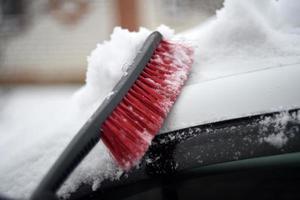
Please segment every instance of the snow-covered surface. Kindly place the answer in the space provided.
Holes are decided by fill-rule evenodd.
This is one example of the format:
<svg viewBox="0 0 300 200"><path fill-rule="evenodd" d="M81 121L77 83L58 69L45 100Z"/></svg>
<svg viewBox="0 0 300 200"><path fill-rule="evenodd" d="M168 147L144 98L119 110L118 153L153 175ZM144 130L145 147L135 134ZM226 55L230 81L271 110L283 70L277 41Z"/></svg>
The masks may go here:
<svg viewBox="0 0 300 200"><path fill-rule="evenodd" d="M300 63L300 27L292 24L285 16L289 14L293 21L297 19L300 21L299 13L295 14L300 10L300 2L295 0L289 1L283 0L278 2L274 1L258 1L260 0L244 1L233 0L231 1L225 1L223 9L217 11L217 15L205 24L188 31L182 34L177 35L178 39L181 36L186 40L194 45L196 49L196 63L193 68L193 72L190 80L190 84L197 83L200 81L214 79L216 78L263 68L278 66L284 64ZM289 7L291 11L287 11Z"/></svg>
<svg viewBox="0 0 300 200"><path fill-rule="evenodd" d="M250 1L232 0L226 0L223 9L217 12L217 16L205 24L181 34L173 36L172 30L164 26L158 28L167 38L186 42L195 47L195 62L190 79L167 121L164 130L171 130L197 124L242 116L257 113L299 106L299 82L297 78L300 74L299 68L300 58L300 3L296 0L254 0ZM47 90L47 94L42 91L37 91L30 93L24 89L16 91L6 99L1 97L0 132L0 149L1 153L0 176L0 192L15 197L28 197L32 191L68 142L92 112L110 92L115 83L119 80L144 40L151 31L143 29L134 34L116 27L110 41L99 44L88 59L87 83L75 96L73 100L68 97L70 92L53 89ZM66 195L76 189L81 182L91 183L94 189L98 187L102 180L107 177L116 178L121 174L100 142L79 167L71 176L59 193ZM278 147L285 144L284 139L279 133L274 133L274 138L264 138L262 142L268 142Z"/></svg>
<svg viewBox="0 0 300 200"><path fill-rule="evenodd" d="M0 193L9 195L13 197L28 197L43 176L88 117L78 110L76 104L72 99L73 93L78 90L78 86L62 87L41 87L27 86L13 89L0 89L0 149L1 153L0 174ZM79 184L83 182L91 184L93 188L97 188L98 184L105 178L117 178L122 173L116 167L101 141L90 153L71 176L64 187L63 186L60 192L63 196L76 189Z"/></svg>

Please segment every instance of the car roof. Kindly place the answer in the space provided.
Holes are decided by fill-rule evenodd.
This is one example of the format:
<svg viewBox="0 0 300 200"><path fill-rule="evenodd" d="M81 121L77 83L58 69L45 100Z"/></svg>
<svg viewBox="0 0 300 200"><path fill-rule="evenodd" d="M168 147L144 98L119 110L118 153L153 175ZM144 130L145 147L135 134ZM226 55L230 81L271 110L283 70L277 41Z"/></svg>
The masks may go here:
<svg viewBox="0 0 300 200"><path fill-rule="evenodd" d="M199 82L188 83L183 90L162 129L161 133L169 132L174 130L225 120L232 119L259 114L296 108L300 108L300 86L299 82L300 68L300 63L291 64L287 63L275 65L269 67L253 68L248 70L222 76L203 80Z"/></svg>

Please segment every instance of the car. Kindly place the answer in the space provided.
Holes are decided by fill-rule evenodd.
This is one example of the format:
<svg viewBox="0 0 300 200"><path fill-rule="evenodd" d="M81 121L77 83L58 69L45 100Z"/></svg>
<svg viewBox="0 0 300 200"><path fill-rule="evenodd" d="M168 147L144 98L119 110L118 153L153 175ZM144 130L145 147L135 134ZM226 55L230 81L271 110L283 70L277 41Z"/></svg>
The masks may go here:
<svg viewBox="0 0 300 200"><path fill-rule="evenodd" d="M128 200L145 199L260 199L299 199L300 169L300 88L299 80L300 64L282 64L271 67L237 73L187 85L173 110L170 118L168 118L161 133L155 137L149 149L138 167L124 174L117 180L105 179L97 190L93 191L89 185L83 183L69 198L73 200L86 199L124 199Z"/></svg>

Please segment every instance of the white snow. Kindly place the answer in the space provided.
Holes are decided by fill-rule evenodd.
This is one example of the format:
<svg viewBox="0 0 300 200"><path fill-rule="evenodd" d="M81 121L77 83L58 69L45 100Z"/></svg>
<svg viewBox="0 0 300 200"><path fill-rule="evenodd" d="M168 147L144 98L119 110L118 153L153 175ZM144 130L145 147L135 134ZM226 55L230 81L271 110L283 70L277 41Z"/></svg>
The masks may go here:
<svg viewBox="0 0 300 200"><path fill-rule="evenodd" d="M263 120L259 121L260 126L259 133L262 136L259 140L260 143L265 142L277 148L281 148L288 144L289 139L293 138L294 137L294 133L286 131L287 126L288 122L298 123L299 125L300 121L300 117L298 113L298 115L290 115L289 113L285 112L281 112L281 113L276 115L273 117L265 117ZM267 135L270 131L274 132L268 135Z"/></svg>
<svg viewBox="0 0 300 200"><path fill-rule="evenodd" d="M278 148L280 148L284 146L288 141L288 137L282 132L278 132L280 133L274 134L274 133L268 136L269 137L265 137L264 136L263 141L268 143Z"/></svg>
<svg viewBox="0 0 300 200"><path fill-rule="evenodd" d="M144 40L151 31L141 27L139 32L133 33L115 27L110 40L98 45L88 58L88 66L86 83L76 94L73 100L68 97L71 92L65 92L54 89L47 90L47 94L40 90L30 93L24 89L19 90L12 94L0 110L0 149L1 153L0 176L0 193L21 198L27 198L62 150L88 117L110 92L113 87L122 76ZM300 19L300 2L296 0L254 0L250 1L232 0L226 0L222 9L217 12L216 16L205 24L184 33L173 36L173 30L165 26L157 28L167 38L187 42L195 47L195 62L189 82L169 118L169 122L176 121L182 123L179 127L174 124L168 124L168 131L180 127L189 126L191 110L202 105L204 96L205 108L202 113L194 114L205 116L195 121L200 124L208 121L218 120L225 116L238 117L239 113L233 113L236 104L227 105L219 103L222 99L211 99L207 97L216 97L215 93L222 90L222 81L211 81L223 77L229 77L235 74L241 74L300 62L300 33L299 29ZM104 178L118 178L122 172L117 169L102 144L100 142L74 173L59 192L65 196L76 189L81 182L91 183L95 190ZM297 100L300 96L292 96L296 91L286 91L286 89L292 89L294 82L288 84L285 79L282 86L273 82L267 82L262 76L258 79L253 78L254 73L246 80L265 80L261 82L248 82L245 86L254 94L262 95L266 93L254 93L255 89L262 87L264 92L275 93L267 89L273 85L272 89L280 88L276 94L285 93L274 104L278 110L278 106L294 106L292 99ZM240 82L233 82L236 80L228 80L233 88L223 88L223 98L232 97L230 103L236 102L234 90L234 84L243 83L243 76L239 76ZM269 142L280 146L284 144L284 137L277 134L263 140ZM212 105L218 105L222 112L218 112L210 116ZM261 111L269 110L267 100L257 108ZM290 69L273 72L279 78L282 71L287 73ZM245 101L238 101L237 107L243 108ZM249 93L244 89L243 98L248 99ZM298 73L297 65L294 65L292 71ZM259 96L254 96L248 103L254 99L260 101ZM180 106L189 104L178 113ZM191 90L192 85L199 85L200 89L195 87ZM240 91L242 91L243 85L239 85ZM251 106L246 112L251 112ZM292 77L298 77L297 73ZM275 80L270 77L269 81ZM288 100L284 101L286 95ZM217 91L215 87L220 87Z"/></svg>
<svg viewBox="0 0 300 200"><path fill-rule="evenodd" d="M299 29L300 15L298 11L300 10L300 2L296 0L283 0L279 1L271 0L253 0L249 1L233 0L229 0L224 2L224 8L218 11L215 17L205 24L177 36L178 38L182 37L186 40L194 45L196 49L195 55L196 61L189 84L198 83L201 81L205 81L234 74L241 73L284 64L300 63L300 38ZM294 21L298 21L298 24Z"/></svg>
<svg viewBox="0 0 300 200"><path fill-rule="evenodd" d="M29 197L30 193L37 185L40 180L78 130L83 124L88 116L84 113L79 111L77 106L71 98L73 94L79 87L64 87L61 88L57 87L21 87L10 91L0 90L1 94L0 115L0 149L1 153L0 176L0 193L9 195L13 197ZM116 168L104 145L100 142L90 153L83 162L72 175L59 192L66 197L70 191L74 191L81 182L92 183L95 190L97 183L100 182L105 178L117 178L121 175L120 170Z"/></svg>

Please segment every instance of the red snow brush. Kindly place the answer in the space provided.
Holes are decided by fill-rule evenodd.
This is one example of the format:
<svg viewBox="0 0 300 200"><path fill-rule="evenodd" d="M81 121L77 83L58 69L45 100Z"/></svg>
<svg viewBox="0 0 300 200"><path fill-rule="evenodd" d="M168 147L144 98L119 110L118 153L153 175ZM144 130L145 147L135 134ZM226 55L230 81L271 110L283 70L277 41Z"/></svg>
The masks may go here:
<svg viewBox="0 0 300 200"><path fill-rule="evenodd" d="M129 170L132 166L136 165L146 152L153 138L159 131L167 115L179 94L182 87L187 79L193 60L192 58L193 50L189 47L182 44L173 43L162 39L162 35L158 32L153 32L147 39L135 58L132 64L119 82L97 110L84 125L64 151L44 178L37 189L33 194L32 199L40 199L56 192L64 181L73 170L95 145L101 137L119 166L125 170Z"/></svg>

